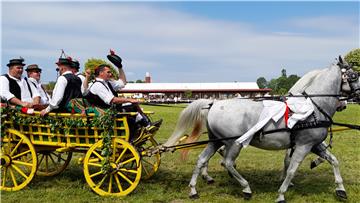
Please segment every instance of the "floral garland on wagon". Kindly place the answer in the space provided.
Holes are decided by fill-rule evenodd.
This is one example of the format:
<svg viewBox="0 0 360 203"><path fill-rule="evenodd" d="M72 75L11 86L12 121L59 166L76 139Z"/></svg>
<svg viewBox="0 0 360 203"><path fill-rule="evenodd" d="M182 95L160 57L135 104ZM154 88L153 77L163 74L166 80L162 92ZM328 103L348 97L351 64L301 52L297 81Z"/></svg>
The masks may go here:
<svg viewBox="0 0 360 203"><path fill-rule="evenodd" d="M4 107L0 108L1 121L0 132L2 138L5 133L1 133L6 129L5 121L11 121L15 124L18 125L42 124L50 126L50 131L54 133L56 129L64 129L64 133L67 134L69 133L70 129L74 128L87 127L95 127L103 129L101 135L103 139L103 143L101 151L101 155L106 158L102 161L102 169L103 173L107 173L111 169L109 160L112 153L111 146L111 139L114 134L113 127L113 123L116 113L112 108L105 110L101 116L97 116L93 117L93 119L89 121L83 117L71 118L66 118L59 116L45 116L43 117L39 115L27 115L27 109L22 107L17 106L16 108L8 108Z"/></svg>

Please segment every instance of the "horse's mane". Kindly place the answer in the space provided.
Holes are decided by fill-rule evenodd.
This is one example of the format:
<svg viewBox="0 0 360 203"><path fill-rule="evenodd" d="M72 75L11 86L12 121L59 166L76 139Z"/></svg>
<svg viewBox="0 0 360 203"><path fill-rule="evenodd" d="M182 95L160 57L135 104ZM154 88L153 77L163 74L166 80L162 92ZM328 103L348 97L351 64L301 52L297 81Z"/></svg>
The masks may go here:
<svg viewBox="0 0 360 203"><path fill-rule="evenodd" d="M293 85L289 91L289 93L295 94L304 92L314 81L317 77L321 75L321 73L322 73L328 70L328 68L324 68L326 69L319 69L311 71L306 74L302 77ZM334 63L333 65L335 65Z"/></svg>

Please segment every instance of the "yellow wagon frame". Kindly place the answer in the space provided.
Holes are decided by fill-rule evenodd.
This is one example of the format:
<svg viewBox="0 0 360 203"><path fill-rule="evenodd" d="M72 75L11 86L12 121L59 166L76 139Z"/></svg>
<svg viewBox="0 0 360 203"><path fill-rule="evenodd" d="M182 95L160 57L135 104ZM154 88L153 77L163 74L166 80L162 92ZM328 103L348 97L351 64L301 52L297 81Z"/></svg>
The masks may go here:
<svg viewBox="0 0 360 203"><path fill-rule="evenodd" d="M157 171L160 164L160 153L150 157L146 157L146 149L159 145L153 137L159 128L155 126L140 129L140 135L130 141L130 133L128 117L136 116L138 112L130 112L126 113L118 113L113 122L113 135L111 138L111 144L112 154L108 158L110 162L110 169L104 170L103 163L105 156L100 153L103 145L102 129L95 126L91 127L82 127L70 128L66 126L62 129L56 128L52 132L50 124L43 124L39 122L26 125L7 120L5 120L5 126L1 140L1 170L0 189L6 191L14 191L22 189L31 181L35 174L43 176L51 176L56 175L62 172L70 162L72 156L72 152L82 152L86 153L84 157L79 159L84 164L84 175L87 182L94 191L100 195L125 196L134 190L138 184L141 178L145 179L150 177ZM90 113L87 117L81 114L61 113L49 113L50 117L55 116L62 119L80 119L84 122L90 122L96 116ZM20 114L24 117L33 116L39 116L39 112L35 112L34 115ZM144 112L151 115L154 112Z"/></svg>

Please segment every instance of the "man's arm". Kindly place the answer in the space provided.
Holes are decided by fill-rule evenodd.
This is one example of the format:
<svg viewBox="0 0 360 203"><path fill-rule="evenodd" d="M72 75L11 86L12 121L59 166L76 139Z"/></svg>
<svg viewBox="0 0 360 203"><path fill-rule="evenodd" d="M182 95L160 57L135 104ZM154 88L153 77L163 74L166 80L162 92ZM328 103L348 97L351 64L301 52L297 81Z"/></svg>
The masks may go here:
<svg viewBox="0 0 360 203"><path fill-rule="evenodd" d="M122 80L124 85L128 84L127 83L126 76L124 71L123 68L118 68L119 72L119 79L121 79Z"/></svg>
<svg viewBox="0 0 360 203"><path fill-rule="evenodd" d="M18 105L20 106L27 107L29 108L33 106L33 104L28 102L24 102L15 97L14 97L9 100L8 101L12 104Z"/></svg>
<svg viewBox="0 0 360 203"><path fill-rule="evenodd" d="M33 105L37 105L40 104L41 99L39 91L35 85L31 82L28 82L29 85L33 95L32 94L33 103L32 101Z"/></svg>
<svg viewBox="0 0 360 203"><path fill-rule="evenodd" d="M111 99L111 104L116 104L129 103L127 102L133 103L137 103L139 102L135 99L122 98L118 97L113 97L112 101Z"/></svg>
<svg viewBox="0 0 360 203"><path fill-rule="evenodd" d="M82 93L84 96L87 95L88 91L89 91L88 88L91 74L91 70L90 69L86 69L88 70L85 70L85 78L82 85Z"/></svg>
<svg viewBox="0 0 360 203"><path fill-rule="evenodd" d="M60 108L58 106L62 100L64 95L65 90L67 83L67 81L65 77L64 76L60 76L57 81L54 88L52 97L47 108L41 111L41 115L45 115L54 109Z"/></svg>
<svg viewBox="0 0 360 203"><path fill-rule="evenodd" d="M32 104L28 102L24 102L17 98L10 92L9 87L9 83L8 79L4 76L0 76L0 82L1 86L0 93L1 97L10 102L11 104L18 105L25 107L32 107Z"/></svg>

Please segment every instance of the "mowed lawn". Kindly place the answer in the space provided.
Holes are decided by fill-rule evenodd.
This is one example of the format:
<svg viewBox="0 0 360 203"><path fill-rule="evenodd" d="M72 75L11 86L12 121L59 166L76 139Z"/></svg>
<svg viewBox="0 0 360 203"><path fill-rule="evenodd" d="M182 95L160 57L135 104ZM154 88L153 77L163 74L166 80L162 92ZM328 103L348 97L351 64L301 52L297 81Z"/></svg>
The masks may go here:
<svg viewBox="0 0 360 203"><path fill-rule="evenodd" d="M184 161L180 160L179 151L163 154L159 171L149 180L141 181L137 188L129 195L121 198L107 197L102 197L94 193L87 184L83 175L82 166L77 163L78 158L83 154L79 154L74 157L70 166L60 175L53 177L35 177L29 185L19 192L1 192L1 202L7 203L50 202L151 202L245 202L274 202L277 197L277 191L281 183L279 179L283 165L284 151L267 151L249 147L241 151L237 161L237 169L248 181L253 192L253 198L249 201L243 200L241 193L242 188L225 170L220 164L221 157L217 153L211 160L209 166L209 173L215 180L215 184L209 185L199 177L197 187L201 199L193 200L188 199L189 190L188 186L196 161L201 149L196 149L190 152L189 160ZM310 161L316 156L310 155L303 162L293 180L295 186L289 189L286 195L287 202L339 202L334 195L335 186L332 168L327 162L310 171ZM350 130L334 133L332 153L339 159L341 172L348 197L348 202L360 202L360 131ZM150 110L156 112L152 119L164 118L164 123L155 138L163 144L171 134L175 126L179 114L185 105L173 105L171 106L143 106L145 110ZM345 111L336 114L334 120L340 122L360 124L360 105L349 105ZM201 139L207 139L206 134Z"/></svg>

